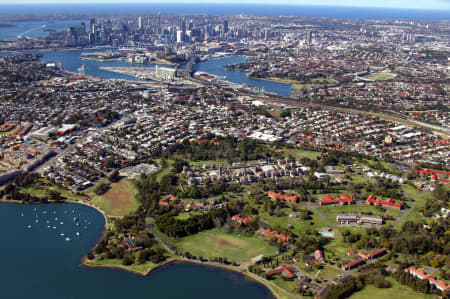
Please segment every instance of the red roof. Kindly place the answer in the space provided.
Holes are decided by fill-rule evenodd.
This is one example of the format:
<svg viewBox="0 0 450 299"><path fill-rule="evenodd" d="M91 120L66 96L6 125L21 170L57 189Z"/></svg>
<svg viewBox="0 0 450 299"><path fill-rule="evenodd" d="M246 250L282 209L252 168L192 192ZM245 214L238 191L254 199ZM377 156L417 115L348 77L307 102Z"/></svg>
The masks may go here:
<svg viewBox="0 0 450 299"><path fill-rule="evenodd" d="M291 266L282 265L278 268L273 270L267 271L267 275L270 276L284 272L288 277L288 278L292 279L296 277L295 274L292 273L293 267Z"/></svg>
<svg viewBox="0 0 450 299"><path fill-rule="evenodd" d="M368 254L367 255L361 252L359 255L361 257L365 260L370 259L376 258L377 257L386 253L386 250L383 248L380 249L375 251L374 251Z"/></svg>
<svg viewBox="0 0 450 299"><path fill-rule="evenodd" d="M437 287L439 286L441 290L450 290L450 285L448 285L446 281L441 280L437 280L435 276L431 274L427 274L424 270L425 269L418 269L413 266L410 267L405 269L405 272L412 273L413 273L421 279L425 279L429 281L432 284Z"/></svg>
<svg viewBox="0 0 450 299"><path fill-rule="evenodd" d="M348 270L353 268L363 263L365 261L362 259L357 259L347 264L342 266L342 267L344 270Z"/></svg>
<svg viewBox="0 0 450 299"><path fill-rule="evenodd" d="M375 195L371 194L366 200L366 204L369 205L373 204L377 206L390 207L401 209L403 205L399 204L395 204L393 199L390 198L386 201L377 200Z"/></svg>
<svg viewBox="0 0 450 299"><path fill-rule="evenodd" d="M323 259L323 252L320 250L316 250L314 254L316 259L318 260Z"/></svg>
<svg viewBox="0 0 450 299"><path fill-rule="evenodd" d="M348 195L344 194L341 195L342 198L333 199L332 197L328 195L324 196L325 199L320 201L319 200L319 205L336 204L338 203L342 205L347 204L352 204L353 202L353 201Z"/></svg>
<svg viewBox="0 0 450 299"><path fill-rule="evenodd" d="M35 149L30 147L27 147L26 150L32 154L36 154L39 152Z"/></svg>
<svg viewBox="0 0 450 299"><path fill-rule="evenodd" d="M260 228L259 232L264 235L271 236L269 237L274 237L282 241L283 242L288 242L291 238L288 236L284 234L282 234L276 231L273 231L269 229Z"/></svg>
<svg viewBox="0 0 450 299"><path fill-rule="evenodd" d="M425 169L425 170L418 169L414 169L414 172L418 172L422 177L425 174L442 174L450 176L450 172L442 171L433 170L429 170Z"/></svg>
<svg viewBox="0 0 450 299"><path fill-rule="evenodd" d="M294 203L296 203L298 200L298 196L292 196L280 194L273 191L268 191L266 194L270 197L275 199L276 198L280 199Z"/></svg>
<svg viewBox="0 0 450 299"><path fill-rule="evenodd" d="M247 224L253 221L254 221L254 219L250 217L242 218L241 219L240 215L235 215L231 217L233 218L232 219L236 221L241 224Z"/></svg>
<svg viewBox="0 0 450 299"><path fill-rule="evenodd" d="M165 206L169 206L173 201L177 201L179 199L174 196L173 196L170 195L165 198L159 201L159 205Z"/></svg>

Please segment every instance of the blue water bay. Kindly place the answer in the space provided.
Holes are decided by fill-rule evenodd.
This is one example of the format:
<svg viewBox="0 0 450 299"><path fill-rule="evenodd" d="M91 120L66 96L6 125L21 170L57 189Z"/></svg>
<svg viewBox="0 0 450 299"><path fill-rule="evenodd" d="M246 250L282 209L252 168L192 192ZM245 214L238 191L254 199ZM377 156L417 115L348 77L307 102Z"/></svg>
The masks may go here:
<svg viewBox="0 0 450 299"><path fill-rule="evenodd" d="M1 298L41 298L46 299L61 298L111 298L127 298L134 296L141 298L245 298L272 299L273 295L262 285L249 281L241 274L226 270L194 264L184 263L170 264L156 270L146 277L136 275L119 269L99 268L91 268L80 266L81 258L94 246L101 236L105 222L103 216L97 211L89 207L72 203L54 204L26 205L11 203L0 203L0 233L2 237L0 260L1 268L0 279L2 283Z"/></svg>

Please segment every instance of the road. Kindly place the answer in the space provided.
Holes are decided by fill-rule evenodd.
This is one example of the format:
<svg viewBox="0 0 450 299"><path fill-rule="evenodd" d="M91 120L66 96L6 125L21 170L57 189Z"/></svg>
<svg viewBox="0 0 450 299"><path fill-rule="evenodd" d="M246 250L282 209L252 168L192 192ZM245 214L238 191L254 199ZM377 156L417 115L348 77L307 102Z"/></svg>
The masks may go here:
<svg viewBox="0 0 450 299"><path fill-rule="evenodd" d="M42 175L44 171L47 167L54 166L55 166L56 163L58 158L71 151L75 148L75 144L69 144L65 149L61 151L56 151L55 149L56 154L33 170L33 171Z"/></svg>
<svg viewBox="0 0 450 299"><path fill-rule="evenodd" d="M401 217L396 220L393 227L396 228L399 226L402 221L403 220L412 212L414 208L410 208L406 210Z"/></svg>
<svg viewBox="0 0 450 299"><path fill-rule="evenodd" d="M337 226L332 224L324 217L323 213L319 212L314 205L309 202L307 204L308 210L313 210L327 225L331 227L337 227Z"/></svg>

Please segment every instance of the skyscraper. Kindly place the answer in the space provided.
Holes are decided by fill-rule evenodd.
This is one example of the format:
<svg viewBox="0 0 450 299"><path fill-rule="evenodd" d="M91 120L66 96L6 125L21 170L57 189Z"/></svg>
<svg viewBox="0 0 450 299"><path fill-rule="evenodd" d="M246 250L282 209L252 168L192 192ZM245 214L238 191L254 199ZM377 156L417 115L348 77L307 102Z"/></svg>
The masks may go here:
<svg viewBox="0 0 450 299"><path fill-rule="evenodd" d="M186 32L186 22L185 18L183 18L180 25L181 30L183 33Z"/></svg>
<svg viewBox="0 0 450 299"><path fill-rule="evenodd" d="M143 27L143 21L142 17L139 17L138 20L138 29L142 29Z"/></svg>
<svg viewBox="0 0 450 299"><path fill-rule="evenodd" d="M223 27L224 33L227 33L229 30L228 24L229 26L228 20L224 20L223 23Z"/></svg>
<svg viewBox="0 0 450 299"><path fill-rule="evenodd" d="M90 19L90 30L93 34L95 31L95 25L96 23L95 19Z"/></svg>
<svg viewBox="0 0 450 299"><path fill-rule="evenodd" d="M157 16L158 18L158 33L161 33L161 15L159 11Z"/></svg>
<svg viewBox="0 0 450 299"><path fill-rule="evenodd" d="M177 33L177 37L176 39L177 43L181 43L180 44L184 42L184 31L180 30L178 30Z"/></svg>

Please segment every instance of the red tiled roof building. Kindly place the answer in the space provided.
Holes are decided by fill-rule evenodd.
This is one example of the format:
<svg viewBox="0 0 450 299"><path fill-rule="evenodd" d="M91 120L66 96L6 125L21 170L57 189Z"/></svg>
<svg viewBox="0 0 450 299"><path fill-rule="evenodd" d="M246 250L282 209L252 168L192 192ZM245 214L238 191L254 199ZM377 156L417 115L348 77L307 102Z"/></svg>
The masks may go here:
<svg viewBox="0 0 450 299"><path fill-rule="evenodd" d="M401 204L395 204L394 200L393 200L390 198L386 201L377 200L375 195L371 194L366 200L366 204L369 205L381 206L387 208L393 208L399 210L403 209Z"/></svg>
<svg viewBox="0 0 450 299"><path fill-rule="evenodd" d="M333 205L337 204L344 205L348 205L353 204L353 200L347 195L342 193L341 198L335 199L328 195L326 195L324 200L319 201L319 205L321 206L328 205Z"/></svg>
<svg viewBox="0 0 450 299"><path fill-rule="evenodd" d="M271 198L274 199L278 199L290 202L295 203L298 201L298 196L294 195L294 196L280 194L273 191L269 191L265 194Z"/></svg>
<svg viewBox="0 0 450 299"><path fill-rule="evenodd" d="M296 277L296 275L292 273L293 267L291 266L282 265L278 268L273 270L267 271L267 276L272 276L280 273L286 277L290 279L292 279Z"/></svg>

